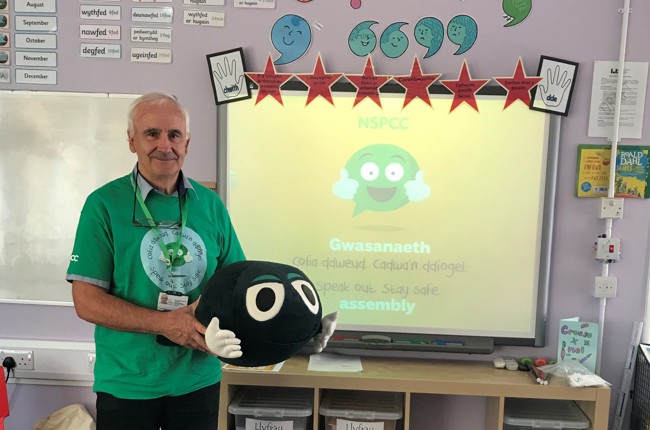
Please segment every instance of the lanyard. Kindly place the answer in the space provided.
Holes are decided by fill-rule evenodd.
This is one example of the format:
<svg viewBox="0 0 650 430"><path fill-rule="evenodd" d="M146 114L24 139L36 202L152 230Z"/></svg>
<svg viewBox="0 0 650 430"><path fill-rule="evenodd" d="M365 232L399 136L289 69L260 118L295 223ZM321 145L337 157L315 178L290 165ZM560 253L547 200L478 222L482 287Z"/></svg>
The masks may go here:
<svg viewBox="0 0 650 430"><path fill-rule="evenodd" d="M162 235L156 226L155 222L142 197L141 192L136 193L136 197L144 213L148 223L159 239L158 244L163 254L164 261L167 267L167 270L172 271L174 262L180 257L178 252L180 248L182 239L182 232L187 220L188 206L186 197L181 210L181 224L179 234L177 240L173 243L166 246L163 242Z"/></svg>

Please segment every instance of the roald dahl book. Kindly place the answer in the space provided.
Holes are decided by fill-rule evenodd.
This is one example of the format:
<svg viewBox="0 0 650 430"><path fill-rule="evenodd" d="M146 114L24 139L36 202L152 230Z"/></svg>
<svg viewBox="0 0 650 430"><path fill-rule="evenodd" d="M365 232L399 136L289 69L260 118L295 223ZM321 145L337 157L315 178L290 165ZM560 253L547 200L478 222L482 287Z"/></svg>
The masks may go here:
<svg viewBox="0 0 650 430"><path fill-rule="evenodd" d="M614 184L614 197L635 198L650 198L650 187L648 183L649 173L649 162L650 146L629 146L619 145L617 149L616 164L616 176ZM611 156L611 145L588 145L584 144L578 147L577 185L577 197L606 197L608 193Z"/></svg>

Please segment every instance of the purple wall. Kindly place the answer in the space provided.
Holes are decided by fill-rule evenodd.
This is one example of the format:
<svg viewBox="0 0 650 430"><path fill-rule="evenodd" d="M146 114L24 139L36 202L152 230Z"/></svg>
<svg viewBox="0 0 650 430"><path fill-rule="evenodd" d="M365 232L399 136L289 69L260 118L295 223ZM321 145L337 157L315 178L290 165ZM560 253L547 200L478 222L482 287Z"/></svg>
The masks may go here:
<svg viewBox="0 0 650 430"><path fill-rule="evenodd" d="M601 265L593 257L592 245L605 228L604 220L598 220L598 199L576 199L575 193L577 145L582 143L603 144L605 139L588 138L587 132L593 62L597 60L618 61L623 3L605 0L535 1L530 17L513 28L503 28L501 2L453 1L449 2L364 0L361 8L353 11L347 0L334 1L316 0L309 3L281 0L275 10L235 10L230 0L225 8L209 8L226 11L226 28L193 27L181 24L182 10L191 9L180 0L171 3L175 10L173 49L174 61L171 65L137 64L128 62L128 37L130 1L105 2L122 5L123 58L119 60L91 60L79 58L79 2L58 1L59 84L56 89L0 84L0 89L136 93L159 89L177 94L192 112L192 146L186 165L189 175L201 180L214 180L216 153L215 107L204 55L242 45L249 71L262 71L268 54L278 57L270 42L269 30L277 18L287 13L301 14L310 23L317 19L324 27L315 31L313 45L302 59L277 69L281 72L311 72L319 51L329 72L361 73L365 60L352 54L347 47L348 31L361 20L376 20L382 30L387 24L403 20L413 25L423 16L435 16L445 24L456 14L470 14L479 24L478 42L463 56L453 56L456 46L446 40L437 54L422 62L423 73L443 73L442 79L456 79L463 59L467 59L473 79L511 76L518 57L522 57L528 75L535 74L541 54L580 63L569 116L562 121L549 306L547 347L537 349L518 347L499 348L494 356L555 356L559 318L578 316L587 321L598 321L599 301L592 297L594 277L601 274ZM607 301L601 375L612 384L612 408L616 401L633 323L644 317L650 207L646 200L625 201L624 219L614 221L613 235L622 239L622 259L610 267L610 275L618 277L618 296ZM92 340L92 328L78 320L71 307L0 304L0 338ZM89 388L22 386L9 385L12 411L7 428L29 428L39 419L66 404L80 401L90 408L95 399ZM413 405L413 429L428 428L430 422L445 423L443 429L478 427L482 421L484 406L480 400L463 398L443 399L447 407L434 410L446 415L441 421L428 405L439 401L439 396L418 396ZM650 28L645 21L650 14L650 2L632 1L626 60L649 61ZM390 60L379 52L372 57L377 74L408 74L414 55L422 56L422 47L412 42L403 57ZM650 121L645 115L643 140L623 139L621 144L647 144ZM469 357L490 360L490 356Z"/></svg>

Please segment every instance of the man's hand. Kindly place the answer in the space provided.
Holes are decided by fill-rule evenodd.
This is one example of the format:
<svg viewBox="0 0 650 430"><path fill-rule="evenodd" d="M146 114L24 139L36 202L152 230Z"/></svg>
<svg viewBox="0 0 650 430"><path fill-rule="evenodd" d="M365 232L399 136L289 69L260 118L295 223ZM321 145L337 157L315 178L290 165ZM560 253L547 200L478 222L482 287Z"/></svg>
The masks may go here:
<svg viewBox="0 0 650 430"><path fill-rule="evenodd" d="M205 332L205 339L208 349L215 355L220 357L233 359L241 357L243 354L241 350L241 340L237 338L231 330L220 329L219 324L219 320L217 317L213 317Z"/></svg>
<svg viewBox="0 0 650 430"><path fill-rule="evenodd" d="M170 327L161 334L176 344L192 349L200 350L210 354L210 352L203 336L207 329L194 317L194 311L196 303L193 304L176 310L162 313L162 317L166 319L166 327Z"/></svg>
<svg viewBox="0 0 650 430"><path fill-rule="evenodd" d="M163 312L139 306L110 294L102 287L81 281L72 281L72 292L76 312L80 318L91 323L115 330L129 332L155 334L165 338L174 344L210 353L203 337L206 328L195 318L194 313L198 300L190 305L173 311Z"/></svg>

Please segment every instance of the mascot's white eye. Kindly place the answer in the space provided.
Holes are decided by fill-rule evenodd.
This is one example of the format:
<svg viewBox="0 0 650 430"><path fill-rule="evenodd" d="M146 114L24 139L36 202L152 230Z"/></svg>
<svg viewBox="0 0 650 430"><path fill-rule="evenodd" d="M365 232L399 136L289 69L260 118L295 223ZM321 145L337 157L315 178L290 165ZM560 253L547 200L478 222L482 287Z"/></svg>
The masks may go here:
<svg viewBox="0 0 650 430"><path fill-rule="evenodd" d="M401 164L397 163L390 163L385 169L385 174L388 179L392 182L396 182L402 179L404 175L404 168Z"/></svg>
<svg viewBox="0 0 650 430"><path fill-rule="evenodd" d="M257 321L262 322L270 320L278 314L285 299L285 288L281 283L268 282L255 285L247 289L246 294L246 307L250 316Z"/></svg>
<svg viewBox="0 0 650 430"><path fill-rule="evenodd" d="M291 283L294 288L299 294L306 305L311 312L315 315L319 312L319 302L317 298L317 294L313 286L309 282L305 280L299 279L300 280L295 280Z"/></svg>
<svg viewBox="0 0 650 430"><path fill-rule="evenodd" d="M360 174L363 179L367 181L374 181L379 175L379 169L378 165L372 162L366 162L361 166L360 170Z"/></svg>

